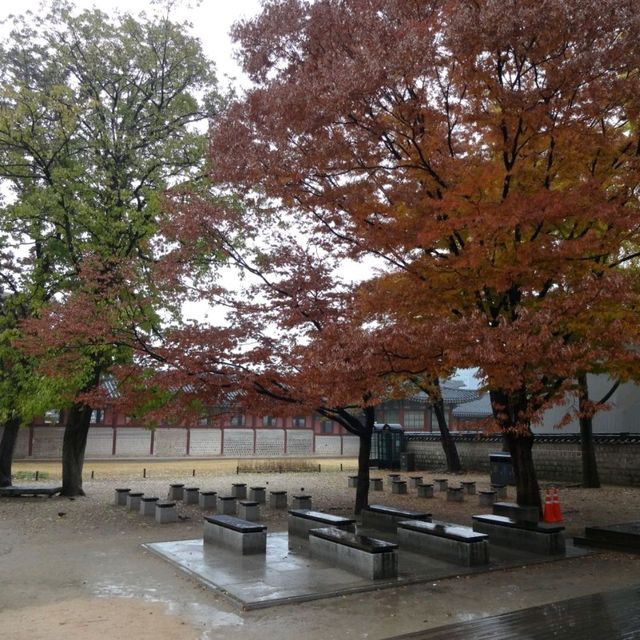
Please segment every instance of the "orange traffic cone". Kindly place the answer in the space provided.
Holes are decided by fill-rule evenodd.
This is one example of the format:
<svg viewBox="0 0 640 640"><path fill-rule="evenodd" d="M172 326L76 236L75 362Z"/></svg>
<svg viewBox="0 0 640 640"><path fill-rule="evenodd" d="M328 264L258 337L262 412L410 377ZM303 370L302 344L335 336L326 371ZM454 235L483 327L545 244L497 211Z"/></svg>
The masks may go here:
<svg viewBox="0 0 640 640"><path fill-rule="evenodd" d="M553 515L554 517L553 510L552 497L549 489L547 488L545 492L545 500L543 514L543 521L549 523L554 522Z"/></svg>
<svg viewBox="0 0 640 640"><path fill-rule="evenodd" d="M558 488L554 486L552 500L552 505L554 520L554 522L561 522L563 519L560 503L559 492Z"/></svg>

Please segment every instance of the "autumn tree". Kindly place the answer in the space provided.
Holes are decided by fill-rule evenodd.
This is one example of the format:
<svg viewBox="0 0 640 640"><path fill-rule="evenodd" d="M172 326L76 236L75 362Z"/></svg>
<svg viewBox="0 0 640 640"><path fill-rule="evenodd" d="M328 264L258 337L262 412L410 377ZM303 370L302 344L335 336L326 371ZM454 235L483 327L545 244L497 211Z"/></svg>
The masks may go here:
<svg viewBox="0 0 640 640"><path fill-rule="evenodd" d="M211 62L204 56L199 41L188 34L188 25L172 22L168 8L164 15L105 14L97 10L77 12L70 2L55 1L47 13L16 18L0 52L0 177L11 196L1 210L2 228L28 248L30 261L24 271L26 293L40 288L42 305L51 301L57 318L60 304L66 304L65 326L72 328L84 315L74 303L108 291L122 293L129 308L135 308L138 292L147 305L148 321L153 323L153 282L148 276L154 260L153 235L160 216L160 192L172 183L202 176L206 136L196 126L214 116L220 103ZM63 450L63 494L82 495L82 468L92 406L79 399L96 388L111 365L128 360L128 350L92 343L82 352L81 367L74 372L75 390L69 390ZM31 354L46 364L53 335L46 322L47 312L36 305L28 314L41 322L30 326L30 332L38 330L39 339L32 342ZM133 279L139 287L125 292L124 285ZM123 270L135 269L136 278L122 277ZM130 317L125 314L106 315L115 321ZM102 300L105 309L119 300ZM85 284L96 276L98 285Z"/></svg>
<svg viewBox="0 0 640 640"><path fill-rule="evenodd" d="M503 432L513 459L519 503L541 505L533 460L531 423L550 405L561 401L577 373L595 366L586 341L577 338L572 318L618 335L628 346L634 336L633 324L603 311L609 303L622 312L638 304L625 265L636 253L637 223L640 13L632 0L607 0L597 3L574 0L517 1L508 6L487 0L479 2L364 0L348 2L277 0L266 4L261 15L236 26L243 65L256 85L215 125L212 143L213 179L249 193L255 189L317 225L339 256L383 256L392 271L377 280L381 303L417 323L426 310L436 309L449 324L457 366L479 366L491 396L496 422Z"/></svg>

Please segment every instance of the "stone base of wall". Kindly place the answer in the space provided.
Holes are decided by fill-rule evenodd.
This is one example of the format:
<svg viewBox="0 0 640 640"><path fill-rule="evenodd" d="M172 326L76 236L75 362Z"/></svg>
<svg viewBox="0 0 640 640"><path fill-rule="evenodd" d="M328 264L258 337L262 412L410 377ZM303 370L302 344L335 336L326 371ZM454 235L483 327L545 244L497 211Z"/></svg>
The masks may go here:
<svg viewBox="0 0 640 640"><path fill-rule="evenodd" d="M607 484L640 486L640 436L622 435L595 436L596 459L601 482ZM568 435L553 436L552 435L536 436L533 451L534 464L539 478L545 480L581 483L582 477L580 442L578 436ZM489 473L489 454L502 451L502 442L500 436L490 436L486 437L453 434L464 470ZM438 435L413 433L408 436L407 451L415 454L417 469L440 471L446 469L446 461Z"/></svg>

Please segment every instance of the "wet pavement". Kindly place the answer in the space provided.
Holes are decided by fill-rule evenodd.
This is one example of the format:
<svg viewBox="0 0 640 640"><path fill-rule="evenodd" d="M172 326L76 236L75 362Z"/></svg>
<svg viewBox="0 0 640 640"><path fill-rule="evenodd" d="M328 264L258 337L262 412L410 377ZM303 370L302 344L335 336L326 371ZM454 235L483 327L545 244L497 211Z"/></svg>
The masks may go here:
<svg viewBox="0 0 640 640"><path fill-rule="evenodd" d="M471 567L463 566L421 554L409 552L400 548L398 552L399 567L397 578L371 581L311 557L305 546L289 549L287 532L267 534L267 554L241 555L211 544L203 544L202 538L197 539L145 544L144 547L168 561L207 587L212 588L246 610L261 608L295 602L301 602L433 581L447 578L488 572L526 564L530 565L586 555L588 550L568 545L565 555L546 556L490 544L490 562L486 565ZM395 542L395 535L384 532L364 530L365 534Z"/></svg>

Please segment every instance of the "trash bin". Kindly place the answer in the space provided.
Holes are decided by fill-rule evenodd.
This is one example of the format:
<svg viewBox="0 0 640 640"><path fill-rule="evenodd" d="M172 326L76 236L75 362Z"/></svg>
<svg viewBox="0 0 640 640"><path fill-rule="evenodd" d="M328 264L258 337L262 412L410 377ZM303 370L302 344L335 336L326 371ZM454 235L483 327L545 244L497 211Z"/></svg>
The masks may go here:
<svg viewBox="0 0 640 640"><path fill-rule="evenodd" d="M401 471L415 471L415 453L411 452L405 452L400 454L400 467Z"/></svg>
<svg viewBox="0 0 640 640"><path fill-rule="evenodd" d="M500 452L498 453L489 453L490 463L490 478L491 484L506 485L516 485L510 453L506 452Z"/></svg>

